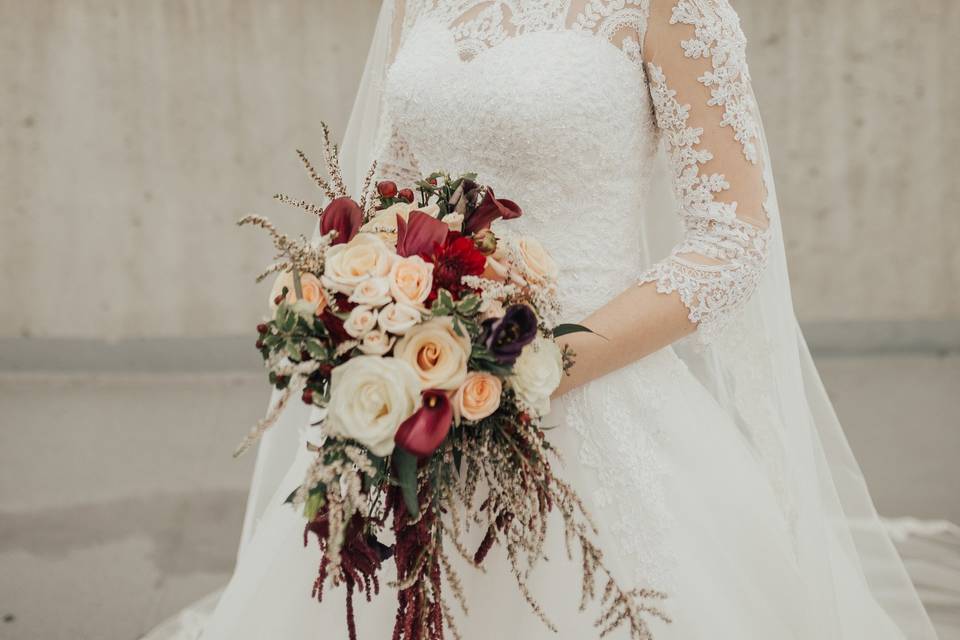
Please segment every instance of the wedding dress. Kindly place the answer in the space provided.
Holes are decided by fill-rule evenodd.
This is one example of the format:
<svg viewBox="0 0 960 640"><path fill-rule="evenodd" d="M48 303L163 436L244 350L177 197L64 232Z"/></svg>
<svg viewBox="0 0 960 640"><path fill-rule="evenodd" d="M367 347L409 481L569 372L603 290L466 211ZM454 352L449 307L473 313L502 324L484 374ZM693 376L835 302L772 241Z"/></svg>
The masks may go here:
<svg viewBox="0 0 960 640"><path fill-rule="evenodd" d="M601 529L601 547L622 582L667 593L662 606L673 622L650 622L657 640L711 638L853 640L931 639L936 635L872 506L867 490L814 369L793 315L771 167L746 63L746 41L728 0L392 0L385 3L344 147L348 175L356 186L374 157L380 161L380 174L405 184L435 169L479 172L479 180L523 205L524 215L510 227L541 239L558 262L565 319L578 322L630 286L647 286L679 299L698 328L696 335L563 396L550 417L550 439L566 458L563 474L580 492ZM310 457L302 441L313 436L306 408L292 408L262 445L237 568L202 636L206 640L346 638L343 597L332 590L321 604L309 597L320 554L315 544L301 546L302 517L282 500L299 482ZM578 612L580 565L568 559L561 538L548 541L549 557L530 577L530 588L560 632L550 633L519 595L505 558L491 554L486 573L460 566L470 611L457 617L464 639L591 638L595 611ZM356 606L360 639L391 638L396 604L388 592Z"/></svg>

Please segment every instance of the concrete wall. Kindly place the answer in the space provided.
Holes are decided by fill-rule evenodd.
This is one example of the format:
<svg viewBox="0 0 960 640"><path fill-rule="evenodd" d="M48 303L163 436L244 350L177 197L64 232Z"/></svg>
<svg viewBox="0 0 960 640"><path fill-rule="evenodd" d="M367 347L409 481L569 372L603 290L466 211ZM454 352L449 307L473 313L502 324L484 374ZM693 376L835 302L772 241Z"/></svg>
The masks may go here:
<svg viewBox="0 0 960 640"><path fill-rule="evenodd" d="M310 220L269 200L277 190L308 198L315 193L292 152L297 147L318 152L321 117L342 133L379 3L373 0L160 0L0 0L0 338L22 336L107 338L246 334L263 312L263 301L252 287L252 277L271 254L265 238L251 230L237 230L231 223L248 211L267 213L286 226L308 229ZM960 56L960 4L952 0L775 0L737 0L749 36L755 82L764 110L778 176L798 311L805 320L903 320L960 321L960 210L960 189L951 155L960 145L960 76L954 68Z"/></svg>

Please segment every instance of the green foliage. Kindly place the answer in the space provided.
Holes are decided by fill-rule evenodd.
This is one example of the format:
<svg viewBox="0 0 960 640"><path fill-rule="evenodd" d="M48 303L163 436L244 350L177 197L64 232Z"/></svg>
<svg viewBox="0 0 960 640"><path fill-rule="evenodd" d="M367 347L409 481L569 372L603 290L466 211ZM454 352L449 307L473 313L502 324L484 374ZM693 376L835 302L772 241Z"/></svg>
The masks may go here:
<svg viewBox="0 0 960 640"><path fill-rule="evenodd" d="M406 508L413 519L418 518L420 513L418 501L418 485L417 474L418 460L414 455L398 447L394 451L392 456L393 464L397 474L397 482L401 490Z"/></svg>
<svg viewBox="0 0 960 640"><path fill-rule="evenodd" d="M506 377L510 375L512 371L512 367L501 364L485 346L476 343L472 345L468 368L472 370L486 371L499 377Z"/></svg>
<svg viewBox="0 0 960 640"><path fill-rule="evenodd" d="M554 339L565 335L584 332L596 334L595 332L585 326L577 324L567 323L569 324L559 324L554 328L553 333Z"/></svg>

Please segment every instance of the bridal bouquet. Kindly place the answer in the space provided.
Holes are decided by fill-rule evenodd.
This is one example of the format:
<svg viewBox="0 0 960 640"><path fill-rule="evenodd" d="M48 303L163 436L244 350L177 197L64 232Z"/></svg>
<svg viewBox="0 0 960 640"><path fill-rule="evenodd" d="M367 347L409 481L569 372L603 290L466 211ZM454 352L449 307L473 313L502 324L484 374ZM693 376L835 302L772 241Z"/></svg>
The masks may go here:
<svg viewBox="0 0 960 640"><path fill-rule="evenodd" d="M253 443L295 397L320 409L322 438L309 445L315 456L300 487L288 498L305 516L304 544L313 533L323 552L312 594L321 601L329 585L346 588L348 637L357 639L352 599L357 590L369 599L381 589L380 575L387 560L395 562L397 607L394 640L439 640L446 629L459 638L448 597L469 609L450 554L479 567L494 546L504 549L522 596L548 627L555 628L526 585L527 573L542 557L550 512L561 513L569 554L580 553L583 571L581 608L598 596L596 582L602 581L600 635L626 624L633 639L650 639L646 616L666 617L650 603L664 596L648 589L623 590L612 576L594 539L597 532L575 491L554 472L555 456L540 423L565 372L573 363L573 353L557 345L555 338L585 327L557 324L556 264L536 239L492 232L491 222L519 218L522 208L466 175L435 173L404 189L389 181L374 182L375 167L369 172L358 201L350 199L338 166L337 153L324 126L327 178L320 176L303 153L299 154L311 177L330 199L324 208L280 194L275 198L319 216L320 234L313 240L281 234L266 218L250 215L239 222L267 229L278 251L277 260L259 278L279 273L270 298L273 317L258 326L258 347L280 399L241 445L238 453ZM480 527L483 537L477 548L467 548L463 535L469 527Z"/></svg>

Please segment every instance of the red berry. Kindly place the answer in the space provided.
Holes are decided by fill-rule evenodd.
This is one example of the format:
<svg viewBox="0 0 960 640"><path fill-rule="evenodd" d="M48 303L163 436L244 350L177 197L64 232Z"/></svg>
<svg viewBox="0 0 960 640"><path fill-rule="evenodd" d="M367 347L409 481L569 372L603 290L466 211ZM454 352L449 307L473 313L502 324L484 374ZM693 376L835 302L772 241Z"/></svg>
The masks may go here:
<svg viewBox="0 0 960 640"><path fill-rule="evenodd" d="M378 193L385 198L392 198L396 196L398 192L398 189L396 183L392 181L382 181L377 184Z"/></svg>
<svg viewBox="0 0 960 640"><path fill-rule="evenodd" d="M428 180L428 181L430 185L436 186L438 183L437 178L433 177Z"/></svg>
<svg viewBox="0 0 960 640"><path fill-rule="evenodd" d="M398 191L398 198L407 202L408 203L413 203L414 199L414 193L412 189L406 188Z"/></svg>
<svg viewBox="0 0 960 640"><path fill-rule="evenodd" d="M268 327L266 324L262 323L258 324L256 328L259 334L264 334L268 332Z"/></svg>
<svg viewBox="0 0 960 640"><path fill-rule="evenodd" d="M274 298L274 304L278 305L283 301L284 297L283 295L279 295Z"/></svg>
<svg viewBox="0 0 960 640"><path fill-rule="evenodd" d="M255 344L255 347L258 349L262 349L264 346L264 344L262 340L257 340Z"/></svg>
<svg viewBox="0 0 960 640"><path fill-rule="evenodd" d="M302 401L307 404L313 404L313 390L307 387L302 394Z"/></svg>

